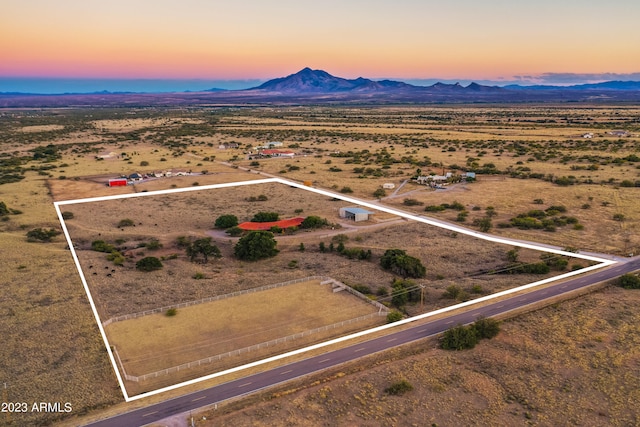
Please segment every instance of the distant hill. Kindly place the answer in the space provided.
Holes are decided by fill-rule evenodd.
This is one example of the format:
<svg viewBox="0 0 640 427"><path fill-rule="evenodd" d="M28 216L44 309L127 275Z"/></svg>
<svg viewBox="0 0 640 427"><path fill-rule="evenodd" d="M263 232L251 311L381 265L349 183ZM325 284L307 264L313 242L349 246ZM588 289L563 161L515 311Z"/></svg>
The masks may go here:
<svg viewBox="0 0 640 427"><path fill-rule="evenodd" d="M256 105L277 104L285 105L328 104L338 105L357 104L381 105L386 104L448 104L471 103L527 103L576 102L593 103L640 102L640 82L628 81L617 81L569 86L522 86L516 85L501 87L472 83L468 85L439 83L428 86L418 86L391 80L376 81L362 77L349 79L334 76L325 71L305 68L294 74L271 80L250 89L234 90L221 90L214 88L206 91L186 92L134 93L104 91L84 94L39 95L35 94L0 93L0 108L14 107L115 106L125 105L134 106L153 106L202 105L214 104L241 105L252 104Z"/></svg>
<svg viewBox="0 0 640 427"><path fill-rule="evenodd" d="M438 83L429 87L412 85L403 82L388 80L376 81L361 77L354 79L347 79L334 76L322 70L313 70L307 67L294 74L284 77L270 80L256 87L246 90L253 91L261 91L288 94L296 94L343 93L347 92L360 93L377 93L381 92L388 93L403 93L437 91L458 91L462 90L481 91L493 91L502 89L495 87L484 86L474 83L464 87L459 84L448 84Z"/></svg>

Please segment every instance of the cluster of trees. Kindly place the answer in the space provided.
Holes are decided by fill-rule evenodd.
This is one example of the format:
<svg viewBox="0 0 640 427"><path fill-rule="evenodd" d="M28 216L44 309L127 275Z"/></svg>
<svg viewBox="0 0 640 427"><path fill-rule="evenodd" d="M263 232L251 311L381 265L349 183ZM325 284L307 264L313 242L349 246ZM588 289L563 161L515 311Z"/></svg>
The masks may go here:
<svg viewBox="0 0 640 427"><path fill-rule="evenodd" d="M500 326L499 322L491 318L479 318L472 324L467 326L461 325L456 326L447 330L441 338L440 343L441 348L447 350L461 350L474 348L477 343L482 339L490 339L496 336L500 330Z"/></svg>
<svg viewBox="0 0 640 427"><path fill-rule="evenodd" d="M418 258L413 257L406 254L406 251L399 249L388 249L380 259L380 263L383 268L403 277L421 278L426 275L426 269Z"/></svg>

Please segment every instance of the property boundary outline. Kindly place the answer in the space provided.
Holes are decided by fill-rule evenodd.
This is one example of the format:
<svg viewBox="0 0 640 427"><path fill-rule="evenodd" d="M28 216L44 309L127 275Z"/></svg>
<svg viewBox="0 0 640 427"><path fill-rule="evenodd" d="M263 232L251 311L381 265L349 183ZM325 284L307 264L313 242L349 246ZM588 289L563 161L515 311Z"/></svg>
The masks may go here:
<svg viewBox="0 0 640 427"><path fill-rule="evenodd" d="M402 211L397 209L347 196L327 190L311 187L297 182L275 177L263 179L172 189L59 201L54 202L54 207L58 216L66 239L104 343L125 400L129 402L194 384L318 349L420 320L522 291L612 265L618 262L590 255L575 253L539 245L494 236ZM496 243L509 245L593 261L599 263L588 267L471 300L402 320L351 334L225 370L151 391L131 396L127 392L95 304L60 208L61 206L121 199L162 195L193 191L199 191L250 185L268 184L277 183L290 186L394 215L407 219Z"/></svg>

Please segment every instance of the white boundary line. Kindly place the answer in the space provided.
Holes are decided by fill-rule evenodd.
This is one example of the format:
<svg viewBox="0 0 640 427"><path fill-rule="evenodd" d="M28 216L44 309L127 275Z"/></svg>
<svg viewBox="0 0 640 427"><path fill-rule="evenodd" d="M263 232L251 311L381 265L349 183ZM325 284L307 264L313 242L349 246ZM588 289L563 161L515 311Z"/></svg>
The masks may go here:
<svg viewBox="0 0 640 427"><path fill-rule="evenodd" d="M306 186L302 184L280 178L263 179L192 187L80 199L53 202L71 252L108 353L126 403L225 375L261 365L335 344L416 321L532 288L618 263L617 262L593 256L574 253L552 248L514 241L458 227L369 202L328 191ZM500 292L475 299L389 324L384 325L278 355L205 376L134 396L129 396L118 368L92 296L59 206L121 199L162 195L191 191L197 191L267 183L278 183L291 186L318 194L335 198L351 203L388 213L412 220L492 242L531 249L543 252L553 253L600 263L595 265Z"/></svg>

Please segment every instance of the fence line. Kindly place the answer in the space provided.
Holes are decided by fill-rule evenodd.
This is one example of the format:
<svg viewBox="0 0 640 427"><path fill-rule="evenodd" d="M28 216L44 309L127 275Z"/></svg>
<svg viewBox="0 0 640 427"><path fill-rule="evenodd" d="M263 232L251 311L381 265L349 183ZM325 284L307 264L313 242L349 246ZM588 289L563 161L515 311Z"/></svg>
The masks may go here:
<svg viewBox="0 0 640 427"><path fill-rule="evenodd" d="M109 324L134 318L142 317L148 315L160 313L172 308L182 308L204 303L221 300L228 298L237 296L261 291L303 282L314 280L323 280L328 278L324 276L309 276L307 277L283 282L235 292L227 294L176 304L131 314L123 315L111 318L102 322L103 327L109 326Z"/></svg>
<svg viewBox="0 0 640 427"><path fill-rule="evenodd" d="M314 334L337 328L386 314L382 312L377 312L325 326L305 331L284 337L227 352L162 370L138 376L127 375L120 361L120 365L126 379L132 381L137 382L166 375L183 370L211 363L229 357L235 356L264 348L266 348Z"/></svg>
<svg viewBox="0 0 640 427"><path fill-rule="evenodd" d="M334 279L328 278L325 282L321 282L321 284L331 283L337 286L370 304L374 305L381 313L383 312L386 314L389 310L389 308L377 301L373 300L369 298L365 295L351 287L344 284Z"/></svg>

